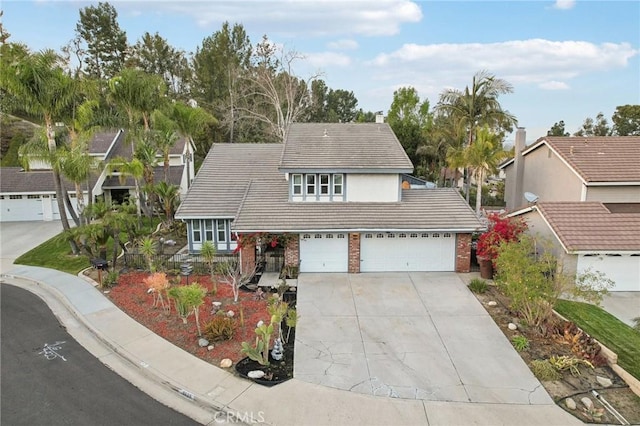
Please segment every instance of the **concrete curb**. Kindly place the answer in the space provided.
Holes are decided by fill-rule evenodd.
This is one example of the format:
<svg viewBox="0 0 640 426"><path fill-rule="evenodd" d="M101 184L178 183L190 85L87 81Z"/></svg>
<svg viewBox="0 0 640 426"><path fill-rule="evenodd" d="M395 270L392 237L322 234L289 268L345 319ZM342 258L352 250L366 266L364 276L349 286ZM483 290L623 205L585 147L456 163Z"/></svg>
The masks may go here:
<svg viewBox="0 0 640 426"><path fill-rule="evenodd" d="M36 295L49 305L49 298L53 298L76 320L85 328L97 342L119 358L127 369L134 372L137 376L165 389L176 398L189 403L197 410L204 410L204 413L195 413L191 410L180 410L181 403L176 406L168 404L166 400L158 399L165 404L200 423L206 419L203 424L211 425L219 424L217 413L221 413L225 419L233 416L233 412L226 410L224 406L214 402L204 396L188 390L183 385L174 382L169 378L156 374L154 370L147 369L137 360L132 359L119 345L107 338L88 321L69 301L65 295L55 288L32 278L18 275L2 273L0 279L7 278L16 281L8 284L16 285ZM136 386L141 387L138 380L132 381L131 376L116 366L107 363L103 360L104 356L96 356L101 362ZM57 319L68 328L64 316L56 310L52 310ZM83 280L97 288L97 283L84 275ZM247 424L239 421L232 423L242 425ZM20 281L28 283L24 285Z"/></svg>

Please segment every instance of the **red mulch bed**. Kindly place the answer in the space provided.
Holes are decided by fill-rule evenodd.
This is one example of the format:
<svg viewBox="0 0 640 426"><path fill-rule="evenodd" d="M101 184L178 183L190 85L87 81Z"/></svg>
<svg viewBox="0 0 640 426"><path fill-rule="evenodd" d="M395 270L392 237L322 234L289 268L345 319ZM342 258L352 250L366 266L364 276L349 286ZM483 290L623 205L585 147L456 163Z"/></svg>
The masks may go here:
<svg viewBox="0 0 640 426"><path fill-rule="evenodd" d="M198 345L198 334L194 316L190 315L185 325L173 306L169 314L159 306L153 308L153 295L147 292L148 288L143 281L149 274L144 272L134 272L120 275L118 282L107 295L113 303L137 321L170 342L204 360L218 366L222 359L229 358L235 363L246 356L241 353L241 342L245 341L251 343L255 342L255 326L260 321L269 322L270 316L267 311L267 300L254 301L254 293L240 291L239 303L234 304L232 289L228 284L217 283L217 293L214 297L210 293L213 288L210 276L189 276L189 284L196 282L207 288L205 302L200 308L200 322L201 330L212 318L212 302L217 301L222 303L221 308L224 312L231 310L235 313L234 318L237 324L237 328L232 340L212 342L214 349L210 351L206 347L202 348ZM243 310L244 326L240 325L240 306ZM186 284L185 278L181 276L182 284Z"/></svg>

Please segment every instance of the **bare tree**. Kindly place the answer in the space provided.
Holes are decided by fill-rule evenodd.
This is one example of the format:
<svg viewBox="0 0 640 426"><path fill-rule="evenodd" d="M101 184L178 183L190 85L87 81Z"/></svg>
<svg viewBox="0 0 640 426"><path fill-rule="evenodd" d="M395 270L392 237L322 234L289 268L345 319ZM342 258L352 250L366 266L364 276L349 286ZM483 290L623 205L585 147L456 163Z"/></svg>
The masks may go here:
<svg viewBox="0 0 640 426"><path fill-rule="evenodd" d="M253 57L253 65L251 69L244 77L247 83L247 90L243 95L244 105L236 107L238 111L244 114L243 118L251 118L266 124L275 138L279 141L283 141L289 126L303 116L311 105L310 83L320 77L317 73L305 80L294 75L293 66L296 60L303 59L301 55L294 51L288 51L277 47L264 36L262 42L257 45Z"/></svg>
<svg viewBox="0 0 640 426"><path fill-rule="evenodd" d="M218 264L218 272L221 276L221 281L231 287L234 295L234 303L238 303L239 294L239 290L242 285L248 283L255 274L256 272L256 266L244 272L242 270L241 264L238 259L232 259Z"/></svg>

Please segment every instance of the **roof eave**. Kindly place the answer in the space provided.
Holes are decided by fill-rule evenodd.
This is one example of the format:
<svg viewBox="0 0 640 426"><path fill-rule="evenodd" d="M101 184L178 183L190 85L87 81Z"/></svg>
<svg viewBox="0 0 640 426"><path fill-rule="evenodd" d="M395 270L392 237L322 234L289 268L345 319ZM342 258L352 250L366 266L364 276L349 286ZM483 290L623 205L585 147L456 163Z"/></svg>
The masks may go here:
<svg viewBox="0 0 640 426"><path fill-rule="evenodd" d="M383 174L409 174L413 172L413 168L388 168L366 167L310 167L306 168L304 167L280 167L278 170L284 173L329 173L327 172L336 173L360 173Z"/></svg>

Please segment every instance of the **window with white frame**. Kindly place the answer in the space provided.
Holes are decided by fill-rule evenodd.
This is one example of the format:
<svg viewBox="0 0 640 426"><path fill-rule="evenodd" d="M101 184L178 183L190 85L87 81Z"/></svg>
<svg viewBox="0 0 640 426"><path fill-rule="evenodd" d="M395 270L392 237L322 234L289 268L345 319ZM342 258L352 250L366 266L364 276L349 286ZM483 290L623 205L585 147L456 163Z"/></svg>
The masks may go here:
<svg viewBox="0 0 640 426"><path fill-rule="evenodd" d="M226 237L226 220L218 219L216 224L217 230L217 241L220 242L226 242L227 238Z"/></svg>
<svg viewBox="0 0 640 426"><path fill-rule="evenodd" d="M327 174L320 174L319 176L320 186L320 190L319 194L322 195L329 195L330 183L330 176Z"/></svg>
<svg viewBox="0 0 640 426"><path fill-rule="evenodd" d="M306 174L306 190L305 194L308 195L315 195L316 193L316 176L312 174L308 174L307 176Z"/></svg>
<svg viewBox="0 0 640 426"><path fill-rule="evenodd" d="M214 241L213 226L213 220L205 220L204 223L204 227L205 241Z"/></svg>
<svg viewBox="0 0 640 426"><path fill-rule="evenodd" d="M295 195L302 195L302 175L300 174L295 174L293 175L292 176L292 194Z"/></svg>
<svg viewBox="0 0 640 426"><path fill-rule="evenodd" d="M337 174L333 175L333 194L336 195L342 195L343 193L343 175L341 174Z"/></svg>
<svg viewBox="0 0 640 426"><path fill-rule="evenodd" d="M201 242L202 240L201 228L201 224L199 220L196 220L192 221L192 233L193 241L196 242Z"/></svg>

